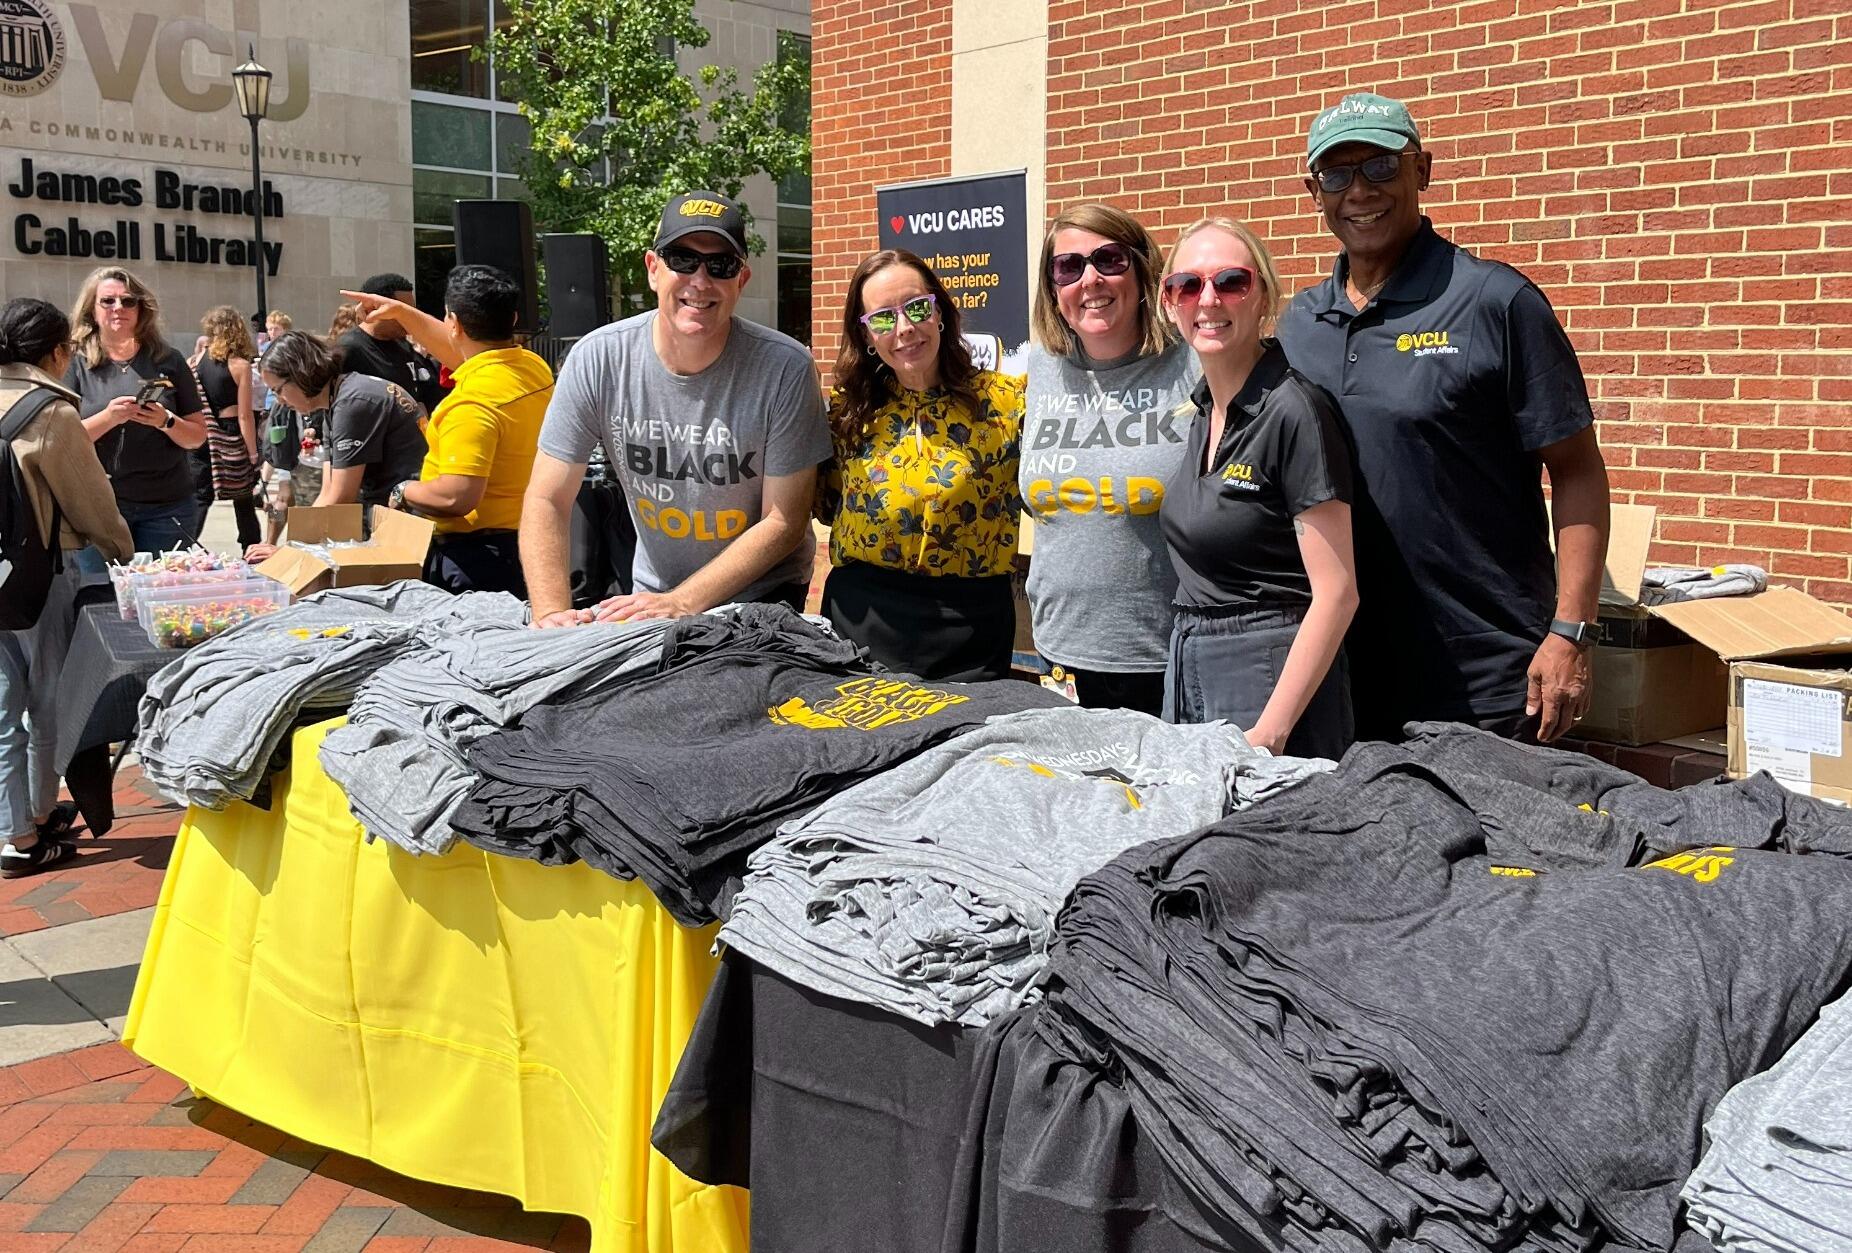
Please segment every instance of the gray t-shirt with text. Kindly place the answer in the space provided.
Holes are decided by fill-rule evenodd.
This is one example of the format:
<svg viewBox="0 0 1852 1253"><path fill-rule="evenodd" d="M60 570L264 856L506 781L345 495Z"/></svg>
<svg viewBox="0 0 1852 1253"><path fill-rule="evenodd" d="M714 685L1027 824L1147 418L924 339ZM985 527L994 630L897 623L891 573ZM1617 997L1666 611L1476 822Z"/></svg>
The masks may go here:
<svg viewBox="0 0 1852 1253"><path fill-rule="evenodd" d="M1192 416L1177 413L1201 374L1193 353L1179 342L1160 354L1095 365L1079 352L1065 359L1035 347L1030 353L1019 475L1023 500L1034 527L1034 548L1027 588L1037 649L1049 660L1084 669L1126 673L1161 671L1165 668L1177 584L1158 519L1165 481L1182 456Z"/></svg>
<svg viewBox="0 0 1852 1253"><path fill-rule="evenodd" d="M763 479L799 472L829 459L831 446L812 356L786 335L735 317L722 356L696 375L675 375L663 364L652 344L653 310L591 332L573 349L561 369L540 435L540 451L567 462L584 463L600 441L622 486L638 538L632 576L638 591L671 591L699 570L762 516ZM733 598L755 600L783 585L808 582L814 549L806 542Z"/></svg>

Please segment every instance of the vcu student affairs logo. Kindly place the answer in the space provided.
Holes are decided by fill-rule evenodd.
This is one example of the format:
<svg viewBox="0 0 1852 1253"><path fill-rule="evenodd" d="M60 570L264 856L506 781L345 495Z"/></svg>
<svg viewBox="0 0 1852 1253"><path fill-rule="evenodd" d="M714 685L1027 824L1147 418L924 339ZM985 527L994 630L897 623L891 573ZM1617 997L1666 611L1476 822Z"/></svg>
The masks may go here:
<svg viewBox="0 0 1852 1253"><path fill-rule="evenodd" d="M34 95L49 87L62 71L65 59L65 37L61 26L46 0L0 0L0 94L15 96Z"/></svg>

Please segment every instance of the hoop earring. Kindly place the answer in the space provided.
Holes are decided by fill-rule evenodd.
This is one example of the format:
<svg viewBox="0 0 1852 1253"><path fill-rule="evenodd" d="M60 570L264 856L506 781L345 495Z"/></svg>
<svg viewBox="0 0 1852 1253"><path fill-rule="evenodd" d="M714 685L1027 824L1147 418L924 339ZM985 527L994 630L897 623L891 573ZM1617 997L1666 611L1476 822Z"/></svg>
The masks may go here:
<svg viewBox="0 0 1852 1253"><path fill-rule="evenodd" d="M864 348L865 354L870 357L874 357L878 355L877 350L874 345L870 344Z"/></svg>

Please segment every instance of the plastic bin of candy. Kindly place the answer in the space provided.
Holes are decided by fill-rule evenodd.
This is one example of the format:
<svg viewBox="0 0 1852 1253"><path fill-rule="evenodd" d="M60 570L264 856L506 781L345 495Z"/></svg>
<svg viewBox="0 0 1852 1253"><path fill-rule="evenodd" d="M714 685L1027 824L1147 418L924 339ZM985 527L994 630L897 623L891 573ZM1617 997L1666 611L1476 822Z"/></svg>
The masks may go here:
<svg viewBox="0 0 1852 1253"><path fill-rule="evenodd" d="M276 612L292 602L288 589L273 579L253 575L234 583L226 583L146 589L141 595L138 617L145 634L158 648L189 648L254 618Z"/></svg>
<svg viewBox="0 0 1852 1253"><path fill-rule="evenodd" d="M187 571L165 570L131 575L127 581L126 604L122 604L124 593L119 591L119 602L125 619L138 619L141 600L149 591L184 587L193 588L236 586L254 577L246 563L239 561L219 570L191 572Z"/></svg>
<svg viewBox="0 0 1852 1253"><path fill-rule="evenodd" d="M135 622L139 615L138 596L146 587L179 586L194 582L225 582L250 577L249 565L240 559L224 557L201 549L174 551L157 555L139 553L128 563L109 565L109 572L121 619Z"/></svg>

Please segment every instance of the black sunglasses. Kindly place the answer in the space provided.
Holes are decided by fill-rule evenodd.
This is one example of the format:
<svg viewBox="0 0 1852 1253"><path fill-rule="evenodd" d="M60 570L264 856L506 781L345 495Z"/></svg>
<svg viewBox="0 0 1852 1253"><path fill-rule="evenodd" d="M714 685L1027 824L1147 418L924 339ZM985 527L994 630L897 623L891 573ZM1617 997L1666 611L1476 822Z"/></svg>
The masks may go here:
<svg viewBox="0 0 1852 1253"><path fill-rule="evenodd" d="M1206 280L1220 296L1238 300L1243 298L1254 288L1255 276L1253 271L1242 267L1227 267L1207 277L1191 272L1177 272L1165 277L1163 287L1173 300L1197 299L1203 291Z"/></svg>
<svg viewBox="0 0 1852 1253"><path fill-rule="evenodd" d="M142 303L140 297L132 295L98 297L97 303L104 308L120 307L126 309L135 309Z"/></svg>
<svg viewBox="0 0 1852 1253"><path fill-rule="evenodd" d="M1050 277L1056 286L1065 287L1080 282L1089 264L1102 276L1117 276L1125 273L1131 266L1131 254L1125 246L1114 242L1107 242L1088 254L1073 252L1056 254L1050 260Z"/></svg>
<svg viewBox="0 0 1852 1253"><path fill-rule="evenodd" d="M745 263L735 252L709 253L671 246L663 248L657 255L672 272L685 275L692 274L704 264L710 277L717 280L728 280L737 276Z"/></svg>
<svg viewBox="0 0 1852 1253"><path fill-rule="evenodd" d="M1390 182L1398 175L1402 158L1417 156L1418 152L1405 151L1394 153L1382 153L1357 163L1336 165L1313 171L1312 176L1321 192L1332 194L1341 192L1350 187L1359 171L1370 182L1380 184Z"/></svg>

